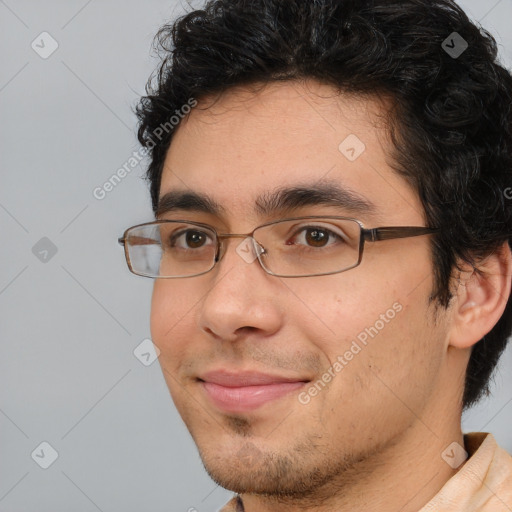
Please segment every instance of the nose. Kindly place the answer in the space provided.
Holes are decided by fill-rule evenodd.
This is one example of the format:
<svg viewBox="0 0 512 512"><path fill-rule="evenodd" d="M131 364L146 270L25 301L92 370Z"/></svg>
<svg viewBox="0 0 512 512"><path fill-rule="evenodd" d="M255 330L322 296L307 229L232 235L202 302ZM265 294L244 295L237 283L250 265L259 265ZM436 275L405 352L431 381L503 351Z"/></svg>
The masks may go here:
<svg viewBox="0 0 512 512"><path fill-rule="evenodd" d="M278 279L266 273L252 251L252 241L244 236L242 242L240 237L224 239L219 254L219 260L214 268L206 275L210 276L207 282L208 289L200 305L198 321L200 329L216 339L235 341L248 332L255 333L265 336L275 333L282 326L284 309L279 299L281 286Z"/></svg>

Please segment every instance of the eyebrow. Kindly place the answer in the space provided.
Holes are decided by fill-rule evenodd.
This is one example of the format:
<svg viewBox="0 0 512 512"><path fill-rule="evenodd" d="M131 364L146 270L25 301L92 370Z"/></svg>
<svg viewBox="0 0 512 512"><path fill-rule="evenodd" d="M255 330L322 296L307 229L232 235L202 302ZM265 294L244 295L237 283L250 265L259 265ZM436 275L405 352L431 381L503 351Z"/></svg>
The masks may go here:
<svg viewBox="0 0 512 512"><path fill-rule="evenodd" d="M261 216L269 216L291 212L309 206L332 206L340 208L350 213L372 215L377 209L373 202L352 190L343 187L336 182L317 182L312 183L280 188L262 194L255 200L254 211ZM155 215L157 219L166 213L174 211L181 211L200 212L220 216L226 213L225 208L212 198L205 194L197 192L176 190L167 192L160 198Z"/></svg>

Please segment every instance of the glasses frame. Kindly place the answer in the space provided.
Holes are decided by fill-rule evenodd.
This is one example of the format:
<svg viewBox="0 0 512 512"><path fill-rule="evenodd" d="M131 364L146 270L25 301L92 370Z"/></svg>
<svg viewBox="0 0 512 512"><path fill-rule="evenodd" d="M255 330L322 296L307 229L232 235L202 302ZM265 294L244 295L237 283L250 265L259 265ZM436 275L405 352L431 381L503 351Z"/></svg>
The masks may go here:
<svg viewBox="0 0 512 512"><path fill-rule="evenodd" d="M441 229L416 226L388 226L373 228L365 228L361 221L350 217L341 216L321 215L303 216L287 218L269 222L258 226L251 232L243 234L229 233L220 233L211 225L204 223L182 219L162 220L157 220L132 226L126 229L122 236L118 238L118 243L124 246L124 253L129 269L133 274L154 279L169 279L195 277L208 273L216 266L225 253L223 241L229 238L251 238L254 244L263 249L263 253L256 249L257 259L265 272L270 275L287 278L324 276L341 273L356 267L361 263L366 241L371 242L407 238L437 233ZM345 220L357 223L360 229L360 242L357 262L353 265L342 270L318 274L296 275L283 275L275 273L265 267L261 257L266 251L253 236L256 231L261 228L287 221L308 219L339 220ZM215 255L212 266L207 270L197 274L182 276L153 276L134 271L132 266L126 241L128 232L133 229L145 226L162 224L164 223L185 223L207 229L215 233L217 244Z"/></svg>

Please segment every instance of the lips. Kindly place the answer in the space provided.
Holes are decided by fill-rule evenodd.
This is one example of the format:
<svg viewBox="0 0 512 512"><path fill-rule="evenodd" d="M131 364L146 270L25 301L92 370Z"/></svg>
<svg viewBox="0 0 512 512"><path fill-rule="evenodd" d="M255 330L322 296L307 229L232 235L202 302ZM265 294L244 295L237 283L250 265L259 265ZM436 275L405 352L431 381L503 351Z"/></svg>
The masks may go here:
<svg viewBox="0 0 512 512"><path fill-rule="evenodd" d="M280 376L254 372L233 373L223 370L203 374L199 379L200 384L206 395L213 405L226 412L247 412L258 408L269 402L277 400L304 386L309 380L294 377Z"/></svg>

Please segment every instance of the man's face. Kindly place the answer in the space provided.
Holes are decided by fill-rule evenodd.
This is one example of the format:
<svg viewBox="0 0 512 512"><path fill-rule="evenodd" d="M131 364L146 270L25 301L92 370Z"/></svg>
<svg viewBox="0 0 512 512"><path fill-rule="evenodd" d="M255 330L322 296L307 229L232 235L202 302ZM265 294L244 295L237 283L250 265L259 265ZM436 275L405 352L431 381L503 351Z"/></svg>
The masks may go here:
<svg viewBox="0 0 512 512"><path fill-rule="evenodd" d="M155 280L151 316L152 337L161 352L159 360L174 401L198 447L208 473L224 487L240 492L299 494L321 486L354 463L375 458L408 431L420 428L419 419L438 397L442 362L447 346L447 323L442 315L434 324L428 302L433 282L428 236L367 243L361 265L348 271L328 276L283 278L266 274L257 261L248 264L235 250L243 239L228 238L226 254L211 272L197 277ZM206 194L225 209L221 216L195 211L175 210L162 215L162 219L187 219L210 224L222 233L248 233L261 224L285 217L315 215L354 216L344 206L316 205L261 217L255 210L256 197L280 189L328 180L363 197L375 205L374 211L360 211L357 216L367 228L382 226L424 226L423 211L416 193L390 168L391 148L384 123L385 111L379 103L343 95L337 98L331 88L310 81L308 88L292 83L273 84L256 94L241 90L228 92L210 109L195 108L175 134L163 170L160 197L171 190ZM352 133L365 145L364 151L354 160L363 147L353 138L338 147ZM254 374L266 375L261 382L254 381Z"/></svg>

